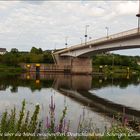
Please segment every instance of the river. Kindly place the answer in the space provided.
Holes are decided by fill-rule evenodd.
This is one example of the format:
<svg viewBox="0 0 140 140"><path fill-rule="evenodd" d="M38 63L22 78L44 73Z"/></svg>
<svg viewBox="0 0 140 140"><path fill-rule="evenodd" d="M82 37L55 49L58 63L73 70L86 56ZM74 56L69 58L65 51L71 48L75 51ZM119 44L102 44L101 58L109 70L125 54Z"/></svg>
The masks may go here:
<svg viewBox="0 0 140 140"><path fill-rule="evenodd" d="M0 115L6 110L10 111L14 106L18 111L20 110L22 101L25 99L26 103L26 110L28 110L32 113L36 104L40 104L40 110L39 119L44 120L44 128L46 124L46 119L49 114L49 105L52 97L55 104L55 113L56 123L59 122L63 110L66 105L67 108L66 121L70 121L70 131L76 132L80 119L85 121L83 125L84 129L93 129L97 132L103 132L113 124L114 118L116 119L115 115L120 114L126 117L130 120L137 120L139 123L140 117L140 77L136 76L126 75L112 76L114 75L107 76L85 75L73 75L38 73L23 73L25 74L10 76L11 75L0 76ZM123 119L119 121L123 123Z"/></svg>

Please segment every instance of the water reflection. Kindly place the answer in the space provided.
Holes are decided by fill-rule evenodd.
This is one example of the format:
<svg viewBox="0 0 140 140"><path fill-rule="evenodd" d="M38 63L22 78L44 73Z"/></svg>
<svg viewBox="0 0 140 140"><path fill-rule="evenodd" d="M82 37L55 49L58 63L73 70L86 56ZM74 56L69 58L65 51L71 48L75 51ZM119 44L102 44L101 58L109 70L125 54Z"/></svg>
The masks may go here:
<svg viewBox="0 0 140 140"><path fill-rule="evenodd" d="M0 90L5 90L10 86L12 87L13 91L14 92L18 92L17 89L20 86L24 87L28 87L33 91L37 89L39 90L42 88L48 87L52 87L56 89L58 89L62 87L64 87L68 89L77 90L81 90L100 89L106 87L113 86L117 86L120 88L125 88L131 85L135 85L135 86L139 85L140 82L139 77L135 76L133 76L128 79L127 80L127 75L120 75L116 77L115 76L111 77L113 76L106 77L98 76L84 75L62 75L58 74L34 73L28 73L20 75L8 76L0 77Z"/></svg>
<svg viewBox="0 0 140 140"><path fill-rule="evenodd" d="M139 77L137 76L124 75L103 77L103 76L79 75L66 75L58 74L36 73L25 73L21 75L0 77L0 111L1 113L4 109L16 106L20 109L21 100L26 99L29 109L32 109L33 105L37 103L41 105L42 114L41 116L44 121L48 110L49 101L52 95L55 99L58 109L56 114L59 114L63 109L65 105L69 108L68 114L68 118L74 122L75 122L71 129L76 128L78 120L80 115L84 110L85 114L85 118L92 118L99 128L102 129L107 125L110 125L113 117L117 115L118 113L122 116L120 121L124 122L124 116L131 120L135 120L139 121L140 117L140 108L136 106L131 107L132 104L126 103L127 104L122 104L120 99L122 90L126 90L126 95L123 100L127 99L132 101L132 98L126 98L129 93L128 93L132 88L133 92L131 95L136 96L136 98L140 97L140 94L132 94L135 93L139 93L140 83ZM138 101L135 105L139 105ZM16 92L18 94L12 94ZM113 96L115 98L109 98ZM117 98L119 100L113 100ZM132 102L136 102L135 100Z"/></svg>

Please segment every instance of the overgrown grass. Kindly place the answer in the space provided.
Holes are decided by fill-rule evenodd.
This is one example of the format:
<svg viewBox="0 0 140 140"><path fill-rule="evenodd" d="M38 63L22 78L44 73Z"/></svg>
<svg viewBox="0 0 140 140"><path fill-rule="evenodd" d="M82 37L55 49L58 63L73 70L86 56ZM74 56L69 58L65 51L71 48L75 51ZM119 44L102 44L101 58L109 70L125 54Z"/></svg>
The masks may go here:
<svg viewBox="0 0 140 140"><path fill-rule="evenodd" d="M77 127L77 131L74 135L70 132L69 127L70 129L70 121L66 119L67 109L66 105L64 108L61 113L61 117L59 119L58 123L56 122L55 113L55 104L53 100L53 97L51 97L51 102L49 106L49 112L45 122L39 119L40 106L37 104L32 114L31 112L26 110L26 104L25 100L23 100L21 109L19 113L17 113L16 108L12 109L8 114L8 111L3 112L1 119L0 126L0 138L7 139L25 139L30 139L28 140L35 139L46 139L53 140L57 139L64 140L70 139L81 140L110 140L115 140L119 139L126 140L134 139L137 137L129 137L132 135L136 134L133 130L121 124L116 123L113 123L109 130L107 130L101 135L103 136L97 135L101 133L96 133L95 129L97 129L95 127L90 120L79 119L79 124ZM44 126L45 123L45 128Z"/></svg>
<svg viewBox="0 0 140 140"><path fill-rule="evenodd" d="M17 67L13 66L10 66L2 64L0 64L0 72L1 76L3 74L16 74L24 72L22 71L24 70L20 67L16 66Z"/></svg>
<svg viewBox="0 0 140 140"><path fill-rule="evenodd" d="M107 65L102 65L102 69L100 69L100 65L93 65L93 72L101 72L107 74L114 73L118 74L116 73L120 73L123 74L121 73L126 74L128 73L131 74L137 73L138 75L140 72L140 66L136 66L138 67L136 68L125 66L119 66L113 65L115 66ZM128 69L129 67L129 71Z"/></svg>

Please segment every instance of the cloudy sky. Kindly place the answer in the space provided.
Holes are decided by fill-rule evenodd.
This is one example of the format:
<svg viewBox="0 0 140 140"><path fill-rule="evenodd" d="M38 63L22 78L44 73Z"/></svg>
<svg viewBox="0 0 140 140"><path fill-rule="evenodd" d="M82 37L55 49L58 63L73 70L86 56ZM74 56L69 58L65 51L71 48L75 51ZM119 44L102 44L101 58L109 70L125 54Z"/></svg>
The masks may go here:
<svg viewBox="0 0 140 140"><path fill-rule="evenodd" d="M0 47L5 47L8 51L12 48L17 48L21 51L26 51L30 50L32 46L40 47L44 50L57 48L61 48L65 47L65 38L68 37L68 46L77 44L81 42L81 37L84 42L85 25L90 25L88 29L88 36L94 39L106 36L106 32L105 27L109 27L109 34L111 34L131 29L137 27L137 20L136 15L138 12L138 1L93 1L87 1L83 0L75 1L31 1L25 0L27 1L0 1ZM116 51L121 54L136 55L140 55L140 48L135 50Z"/></svg>

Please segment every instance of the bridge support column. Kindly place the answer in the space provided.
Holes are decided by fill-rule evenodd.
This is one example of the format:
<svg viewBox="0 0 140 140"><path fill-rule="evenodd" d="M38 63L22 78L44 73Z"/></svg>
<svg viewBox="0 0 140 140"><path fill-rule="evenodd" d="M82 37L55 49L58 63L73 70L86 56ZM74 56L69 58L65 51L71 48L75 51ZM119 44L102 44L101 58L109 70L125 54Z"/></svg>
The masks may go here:
<svg viewBox="0 0 140 140"><path fill-rule="evenodd" d="M74 74L91 74L92 72L92 59L88 57L78 57L62 56L55 56L55 57L57 64L58 65L65 68L65 67L69 67L70 68L70 72Z"/></svg>
<svg viewBox="0 0 140 140"><path fill-rule="evenodd" d="M74 73L89 74L93 73L92 72L92 59L91 58L83 57L74 57L76 58L72 58L72 63L71 72Z"/></svg>

